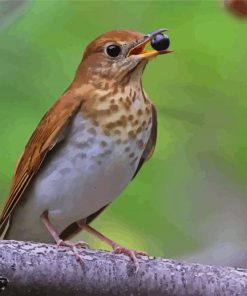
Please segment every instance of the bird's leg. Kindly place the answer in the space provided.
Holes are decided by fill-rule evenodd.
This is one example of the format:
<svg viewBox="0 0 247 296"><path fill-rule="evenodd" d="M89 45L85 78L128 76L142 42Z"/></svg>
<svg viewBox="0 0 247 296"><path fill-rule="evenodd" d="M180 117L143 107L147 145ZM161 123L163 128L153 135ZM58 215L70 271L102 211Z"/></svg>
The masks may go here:
<svg viewBox="0 0 247 296"><path fill-rule="evenodd" d="M130 257L130 258L134 263L136 271L137 272L139 268L139 265L136 255L140 255L147 256L147 253L143 251L139 251L126 248L121 246L112 240L108 238L90 226L83 221L78 221L77 223L80 228L95 236L102 241L109 245L113 248L113 253L116 254L124 254Z"/></svg>
<svg viewBox="0 0 247 296"><path fill-rule="evenodd" d="M49 219L47 210L41 215L41 219L43 223L49 232L51 234L57 245L58 246L66 246L70 248L72 250L78 261L83 261L83 260L79 254L78 255L77 247L81 247L83 248L88 247L88 244L85 242L84 241L80 241L76 243L72 243L68 241L61 240L57 232L52 224Z"/></svg>

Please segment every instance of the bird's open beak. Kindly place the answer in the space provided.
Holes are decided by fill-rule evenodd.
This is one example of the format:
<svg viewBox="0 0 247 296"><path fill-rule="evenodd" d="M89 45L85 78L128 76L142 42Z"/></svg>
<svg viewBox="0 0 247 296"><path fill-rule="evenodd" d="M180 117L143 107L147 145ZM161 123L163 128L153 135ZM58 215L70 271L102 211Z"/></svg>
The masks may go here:
<svg viewBox="0 0 247 296"><path fill-rule="evenodd" d="M155 50L145 50L146 45L151 42L151 40L158 34L167 31L167 29L160 29L158 30L146 35L130 49L127 55L127 57L132 56L137 56L141 58L150 58L161 54L165 54L173 52L172 50L163 50L159 51Z"/></svg>

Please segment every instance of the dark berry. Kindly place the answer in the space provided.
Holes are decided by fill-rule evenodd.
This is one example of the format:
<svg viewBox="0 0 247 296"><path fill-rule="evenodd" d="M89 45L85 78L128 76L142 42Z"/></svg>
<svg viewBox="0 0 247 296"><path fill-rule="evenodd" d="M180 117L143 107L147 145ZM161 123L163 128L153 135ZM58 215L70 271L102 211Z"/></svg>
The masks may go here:
<svg viewBox="0 0 247 296"><path fill-rule="evenodd" d="M160 51L165 50L169 47L170 43L170 40L168 36L166 35L162 35L164 34L160 33L156 35L151 41L151 45L155 50Z"/></svg>

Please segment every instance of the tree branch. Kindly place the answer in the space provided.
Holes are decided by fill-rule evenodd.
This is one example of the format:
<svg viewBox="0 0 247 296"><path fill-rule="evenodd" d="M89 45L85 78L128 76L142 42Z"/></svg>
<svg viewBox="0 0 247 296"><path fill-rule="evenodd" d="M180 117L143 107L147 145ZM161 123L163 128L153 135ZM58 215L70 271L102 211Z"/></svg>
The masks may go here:
<svg viewBox="0 0 247 296"><path fill-rule="evenodd" d="M123 296L138 295L154 295L173 296L177 295L181 296L186 295L206 296L221 295L219 296L247 295L247 270L224 267L215 267L197 264L188 263L151 257L142 257L139 259L140 265L140 271L136 274L134 270L132 262L125 255L114 255L108 252L88 250L81 250L80 253L84 260L84 264L78 263L71 251L64 247L57 248L56 246L39 243L8 241L0 241L0 275L9 281L7 286L3 293L5 296L16 295L30 295L34 296L47 295L58 296L69 295L74 296L81 295L85 296L96 295L119 295Z"/></svg>

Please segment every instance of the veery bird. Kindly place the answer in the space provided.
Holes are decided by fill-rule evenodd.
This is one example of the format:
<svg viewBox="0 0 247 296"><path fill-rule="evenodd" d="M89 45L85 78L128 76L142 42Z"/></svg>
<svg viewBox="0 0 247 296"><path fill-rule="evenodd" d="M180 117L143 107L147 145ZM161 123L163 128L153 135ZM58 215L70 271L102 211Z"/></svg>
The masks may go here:
<svg viewBox="0 0 247 296"><path fill-rule="evenodd" d="M80 260L76 247L86 243L82 242L73 244L67 240L82 230L91 233L111 246L115 253L123 253L131 257L138 269L137 254L145 254L144 252L131 250L120 246L90 226L91 222L116 198L136 175L142 166L152 155L155 148L157 129L156 109L143 89L141 79L145 67L150 58L171 52L163 42L165 29L161 29L147 35L129 30L120 30L112 31L102 35L89 44L85 51L73 81L66 91L54 104L43 117L33 133L16 165L10 191L1 216L0 225L0 232L4 239L27 240L49 243L54 241L59 245L69 246ZM153 50L145 51L146 45L152 42Z"/></svg>

